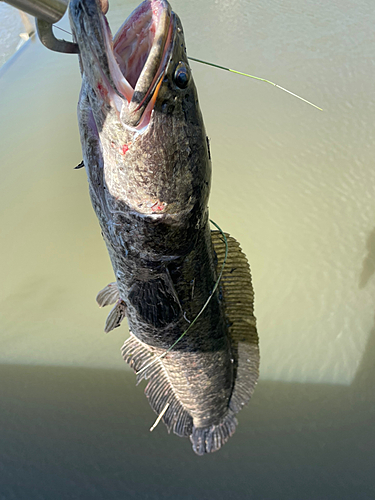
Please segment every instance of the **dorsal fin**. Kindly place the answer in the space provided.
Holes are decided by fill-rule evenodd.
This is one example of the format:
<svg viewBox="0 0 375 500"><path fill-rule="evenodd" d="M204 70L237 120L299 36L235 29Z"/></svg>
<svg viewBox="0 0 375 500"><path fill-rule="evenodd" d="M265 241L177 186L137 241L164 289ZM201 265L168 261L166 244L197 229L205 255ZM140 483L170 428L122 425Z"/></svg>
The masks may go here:
<svg viewBox="0 0 375 500"><path fill-rule="evenodd" d="M228 255L226 265L223 271L221 282L226 316L229 323L229 332L233 352L236 364L236 371L234 387L230 401L229 406L234 413L238 413L249 400L254 390L259 374L259 356L258 337L256 327L256 320L253 313L254 307L254 295L249 265L246 256L242 251L238 242L232 237L226 234L228 245ZM212 241L220 266L223 261L225 252L225 244L219 231L212 231Z"/></svg>

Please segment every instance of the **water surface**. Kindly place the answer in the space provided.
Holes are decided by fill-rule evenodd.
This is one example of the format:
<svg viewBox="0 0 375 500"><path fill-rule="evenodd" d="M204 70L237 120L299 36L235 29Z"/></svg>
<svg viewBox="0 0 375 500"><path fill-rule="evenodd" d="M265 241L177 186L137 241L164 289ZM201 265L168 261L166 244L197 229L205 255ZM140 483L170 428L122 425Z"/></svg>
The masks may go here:
<svg viewBox="0 0 375 500"><path fill-rule="evenodd" d="M6 479L0 489L0 498L110 498L158 498L246 498L289 499L294 498L365 499L375 497L372 471L374 440L373 367L375 363L374 304L375 300L374 101L373 89L375 41L372 35L375 16L370 2L272 1L257 4L248 0L191 2L175 1L171 4L184 22L188 54L272 80L324 108L322 113L268 85L191 63L213 156L213 178L210 217L239 241L252 266L261 353L261 377L252 402L239 416L239 428L223 450L211 457L195 458L187 441L168 435L162 425L150 435L148 430L155 418L140 388L133 388L134 377L121 360L120 348L127 334L125 325L106 336L102 332L107 311L98 309L94 299L97 291L113 279L112 270L89 199L84 171L72 169L82 160L75 111L81 81L76 56L51 53L37 41L27 43L15 61L0 73L0 149L1 153L0 216L1 286L0 293L0 359L2 374L2 439L0 463ZM114 32L138 2L112 2L109 17Z"/></svg>

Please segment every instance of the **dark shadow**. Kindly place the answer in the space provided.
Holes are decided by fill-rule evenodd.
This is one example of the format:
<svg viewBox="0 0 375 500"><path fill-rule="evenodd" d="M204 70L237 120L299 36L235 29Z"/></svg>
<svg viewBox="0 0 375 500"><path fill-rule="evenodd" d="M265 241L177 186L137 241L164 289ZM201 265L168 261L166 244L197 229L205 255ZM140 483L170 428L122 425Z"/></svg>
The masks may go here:
<svg viewBox="0 0 375 500"><path fill-rule="evenodd" d="M152 433L148 431L155 417L131 372L55 367L0 366L0 406L0 498L5 500L68 499L94 500L105 499L204 499L331 500L374 499L375 483L373 470L375 441L375 328L373 328L359 372L351 386L288 383L260 381L249 406L239 414L239 425L236 432L223 449L215 454L199 457L193 453L189 441L167 433L162 424Z"/></svg>
<svg viewBox="0 0 375 500"><path fill-rule="evenodd" d="M363 262L362 270L359 282L359 289L363 289L366 285L375 272L375 227L369 235L366 243L367 253L365 258Z"/></svg>

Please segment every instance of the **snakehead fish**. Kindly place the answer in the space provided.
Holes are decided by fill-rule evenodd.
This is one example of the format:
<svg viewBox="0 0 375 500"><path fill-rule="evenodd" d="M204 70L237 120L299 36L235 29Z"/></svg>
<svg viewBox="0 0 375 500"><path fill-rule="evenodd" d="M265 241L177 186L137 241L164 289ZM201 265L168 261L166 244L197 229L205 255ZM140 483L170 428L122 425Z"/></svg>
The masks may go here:
<svg viewBox="0 0 375 500"><path fill-rule="evenodd" d="M186 51L181 22L166 0L146 0L138 6L113 38L99 0L71 0L70 18L74 39L78 43L82 83L78 107L78 117L84 164L88 179L90 195L111 260L116 280L99 292L97 299L100 306L115 304L106 322L105 332L117 327L126 315L131 335L122 348L123 357L138 374L138 379L149 379L145 392L153 409L162 419L168 429L180 436L190 437L194 451L200 455L218 450L234 432L237 422L235 415L250 398L258 377L259 357L257 332L253 309L253 291L248 263L236 240L227 235L228 257L218 288L214 291L225 254L225 240L220 232L210 230L208 208L211 174L210 152ZM189 327L211 295L210 301L195 323Z"/></svg>

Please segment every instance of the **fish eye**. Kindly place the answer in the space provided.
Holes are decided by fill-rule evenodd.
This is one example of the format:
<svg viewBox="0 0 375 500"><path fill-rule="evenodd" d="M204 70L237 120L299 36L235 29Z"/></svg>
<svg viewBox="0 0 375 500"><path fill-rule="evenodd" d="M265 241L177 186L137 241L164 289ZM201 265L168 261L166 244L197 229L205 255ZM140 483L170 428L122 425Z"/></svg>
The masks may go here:
<svg viewBox="0 0 375 500"><path fill-rule="evenodd" d="M174 76L174 81L177 86L181 89L185 89L187 86L189 82L190 78L190 74L189 70L183 62L179 63L175 71Z"/></svg>

